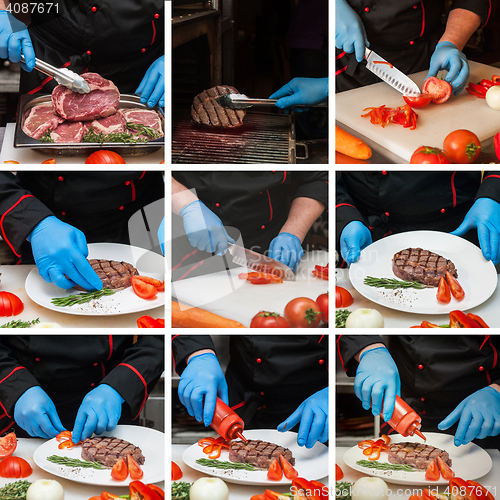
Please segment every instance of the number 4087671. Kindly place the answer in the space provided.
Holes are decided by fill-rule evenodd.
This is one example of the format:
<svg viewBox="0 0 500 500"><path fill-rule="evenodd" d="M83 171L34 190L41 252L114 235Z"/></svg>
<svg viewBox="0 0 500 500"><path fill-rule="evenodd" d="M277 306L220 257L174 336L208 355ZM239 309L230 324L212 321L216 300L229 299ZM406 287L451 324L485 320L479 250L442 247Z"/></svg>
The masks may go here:
<svg viewBox="0 0 500 500"><path fill-rule="evenodd" d="M34 2L27 2L19 3L17 2L13 4L9 3L6 9L9 12L13 14L25 14L38 12L39 14L48 13L52 10L58 14L58 3Z"/></svg>

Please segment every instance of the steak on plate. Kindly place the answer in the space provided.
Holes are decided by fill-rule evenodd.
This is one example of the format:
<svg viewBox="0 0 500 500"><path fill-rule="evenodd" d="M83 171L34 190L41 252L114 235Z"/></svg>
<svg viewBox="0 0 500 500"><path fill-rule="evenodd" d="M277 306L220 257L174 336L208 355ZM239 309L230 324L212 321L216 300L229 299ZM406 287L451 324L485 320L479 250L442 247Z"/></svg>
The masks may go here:
<svg viewBox="0 0 500 500"><path fill-rule="evenodd" d="M259 440L248 440L247 443L238 440L230 443L229 454L229 460L233 462L249 463L259 468L269 468L271 461L275 458L279 459L279 454L281 454L289 461L291 465L295 465L295 460L290 450L273 443Z"/></svg>
<svg viewBox="0 0 500 500"><path fill-rule="evenodd" d="M131 286L131 276L135 275L139 275L137 269L127 262L112 261L104 259L89 259L88 261L103 283L103 288L113 289L122 288L127 288ZM85 291L86 290L78 286L73 287Z"/></svg>
<svg viewBox="0 0 500 500"><path fill-rule="evenodd" d="M388 458L390 463L397 464L407 464L417 469L421 469L425 470L431 461L439 456L443 459L443 461L451 467L452 461L449 456L448 452L432 446L421 443L403 442L398 443L389 444Z"/></svg>
<svg viewBox="0 0 500 500"><path fill-rule="evenodd" d="M393 258L392 263L392 268L395 275L400 278L407 281L416 281L430 286L437 287L441 276L445 276L446 269L456 278L459 276L453 262L438 254L421 248L407 248L396 253Z"/></svg>
<svg viewBox="0 0 500 500"><path fill-rule="evenodd" d="M127 458L128 453L141 465L145 463L145 458L140 448L122 439L113 437L92 437L84 440L82 444L82 451L81 455L82 459L90 461L96 461L104 465L111 467L122 457Z"/></svg>

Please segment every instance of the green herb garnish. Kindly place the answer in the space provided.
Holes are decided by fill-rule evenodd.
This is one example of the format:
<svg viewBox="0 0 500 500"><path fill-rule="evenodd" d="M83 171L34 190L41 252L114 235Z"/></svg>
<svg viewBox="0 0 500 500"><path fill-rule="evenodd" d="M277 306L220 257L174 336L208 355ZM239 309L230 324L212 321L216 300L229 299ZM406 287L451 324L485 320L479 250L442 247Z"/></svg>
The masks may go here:
<svg viewBox="0 0 500 500"><path fill-rule="evenodd" d="M154 139L161 137L162 134L159 131L152 128L143 124L136 124L131 122L127 122L127 128L131 129L140 133L144 135L147 135Z"/></svg>
<svg viewBox="0 0 500 500"><path fill-rule="evenodd" d="M171 487L171 500L190 500L190 487L191 487L190 483L186 482L176 481L178 482L172 482Z"/></svg>
<svg viewBox="0 0 500 500"><path fill-rule="evenodd" d="M100 143L101 144L107 142L134 143L143 142L147 142L147 139L143 138L137 138L132 135L125 132L121 133L117 133L103 134L103 132L96 132L93 126L90 126L88 131L83 137L82 142Z"/></svg>
<svg viewBox="0 0 500 500"><path fill-rule="evenodd" d="M39 318L34 319L36 320L30 321L14 320L0 326L0 328L29 328L33 325L37 324L41 321L40 320ZM1 496L0 499L1 500Z"/></svg>
<svg viewBox="0 0 500 500"><path fill-rule="evenodd" d="M0 488L0 500L25 500L27 491L29 487L32 483L26 480L21 480L11 483L7 483L4 487Z"/></svg>
<svg viewBox="0 0 500 500"><path fill-rule="evenodd" d="M346 326L346 321L348 317L351 313L352 312L346 309L340 309L335 311L335 327L338 328L345 328Z"/></svg>
<svg viewBox="0 0 500 500"><path fill-rule="evenodd" d="M102 288L104 289L87 292L83 292L77 295L70 295L66 297L54 298L51 301L54 305L62 307L85 303L95 299L98 299L105 296L113 295L117 291L122 289L112 289Z"/></svg>
<svg viewBox="0 0 500 500"><path fill-rule="evenodd" d="M204 466L213 467L219 469L231 469L253 471L262 470L256 467L251 464L247 463L243 463L226 461L221 461L214 459L209 459L201 458L195 461L197 463Z"/></svg>
<svg viewBox="0 0 500 500"><path fill-rule="evenodd" d="M99 469L110 469L110 467L105 466L99 462L93 461L89 461L76 459L68 457L64 457L55 455L51 455L46 459L51 462L59 465L63 465L73 467L78 467Z"/></svg>
<svg viewBox="0 0 500 500"><path fill-rule="evenodd" d="M49 143L53 143L55 142L51 137L51 132L49 131L46 133L38 139L41 142Z"/></svg>
<svg viewBox="0 0 500 500"><path fill-rule="evenodd" d="M422 289L425 288L435 288L416 281L404 281L395 279L385 278L378 278L367 276L364 280L364 284L370 286L387 289L408 288Z"/></svg>
<svg viewBox="0 0 500 500"><path fill-rule="evenodd" d="M418 470L406 464L393 464L385 462L372 461L364 460L360 460L355 463L363 467L371 468L379 470L402 470L408 472L415 472Z"/></svg>
<svg viewBox="0 0 500 500"><path fill-rule="evenodd" d="M335 494L336 500L350 500L353 498L351 497L352 485L353 483L342 481L343 482L337 481L335 484Z"/></svg>

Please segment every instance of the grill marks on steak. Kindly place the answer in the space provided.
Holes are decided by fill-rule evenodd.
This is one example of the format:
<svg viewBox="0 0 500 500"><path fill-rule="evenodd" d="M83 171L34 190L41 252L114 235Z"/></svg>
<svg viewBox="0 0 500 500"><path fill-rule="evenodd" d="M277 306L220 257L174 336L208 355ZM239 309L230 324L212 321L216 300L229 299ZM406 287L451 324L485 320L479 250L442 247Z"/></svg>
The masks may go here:
<svg viewBox="0 0 500 500"><path fill-rule="evenodd" d="M99 277L103 284L103 288L113 289L122 288L127 288L131 286L131 276L135 275L139 275L137 269L127 262L112 261L104 259L89 259L88 261L93 269ZM85 289L79 286L75 286L76 289L86 291Z"/></svg>
<svg viewBox="0 0 500 500"><path fill-rule="evenodd" d="M247 443L240 441L234 441L230 443L229 454L229 460L233 462L249 463L260 468L269 468L271 461L275 458L279 459L279 454L281 454L293 465L295 464L295 460L290 450L273 443L259 440L248 440Z"/></svg>
<svg viewBox="0 0 500 500"><path fill-rule="evenodd" d="M104 465L111 467L122 457L126 458L128 453L141 465L145 463L145 458L140 448L122 439L111 437L94 437L85 439L82 444L82 459L90 461L96 461Z"/></svg>
<svg viewBox="0 0 500 500"><path fill-rule="evenodd" d="M211 127L222 128L233 128L241 126L244 118L246 114L246 110L238 110L228 109L221 106L214 100L219 96L227 94L239 94L238 90L230 86L217 86L204 91L196 96L191 107L191 116L195 122Z"/></svg>
<svg viewBox="0 0 500 500"><path fill-rule="evenodd" d="M456 278L459 276L453 262L433 252L419 248L408 248L396 253L393 258L392 263L392 268L395 275L400 278L407 281L416 281L430 286L437 287L441 276L445 276L446 269Z"/></svg>
<svg viewBox="0 0 500 500"><path fill-rule="evenodd" d="M394 443L389 445L388 458L390 463L397 464L407 464L417 469L426 470L430 462L440 456L446 464L448 464L451 468L452 462L449 456L448 452L432 446L420 443L404 442L399 443Z"/></svg>

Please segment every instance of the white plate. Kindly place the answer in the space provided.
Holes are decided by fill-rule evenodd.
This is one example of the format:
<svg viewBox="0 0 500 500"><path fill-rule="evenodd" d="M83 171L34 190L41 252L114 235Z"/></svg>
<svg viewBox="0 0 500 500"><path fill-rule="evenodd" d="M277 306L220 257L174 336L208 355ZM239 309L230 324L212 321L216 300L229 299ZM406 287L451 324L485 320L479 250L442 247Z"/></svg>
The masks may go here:
<svg viewBox="0 0 500 500"><path fill-rule="evenodd" d="M305 477L309 480L315 480L320 479L328 475L328 448L323 444L318 442L310 449L297 446L297 434L293 432L282 433L275 430L267 430L255 429L253 430L245 430L244 434L247 439L257 439L277 444L291 450L295 460L294 466L300 477ZM284 478L280 481L272 481L267 478L267 471L260 471L229 470L217 469L197 464L196 459L208 457L203 452L202 447L196 443L184 451L182 458L186 464L196 470L209 475L219 477L228 482L251 485L269 485L290 484L291 480ZM218 460L229 461L229 450L223 450Z"/></svg>
<svg viewBox="0 0 500 500"><path fill-rule="evenodd" d="M452 462L452 469L457 477L474 480L487 474L492 469L492 460L486 451L472 443L455 448L454 441L454 436L440 433L424 432L427 439L426 444L439 448L448 452ZM425 479L425 471L407 472L403 471L383 470L370 469L356 464L357 460L367 460L362 450L356 445L345 452L343 459L348 466L367 475L384 478L384 480L398 484L413 485L447 485L450 481L442 478L437 481L430 481ZM410 436L404 437L398 434L391 438L391 443L406 442L421 442L421 440ZM382 452L379 462L388 462L387 452Z"/></svg>
<svg viewBox="0 0 500 500"><path fill-rule="evenodd" d="M52 298L69 296L69 295L81 293L75 289L65 290L60 288L51 283L46 283L39 274L35 266L26 279L25 288L28 295L36 304L51 310L68 314L97 316L118 315L146 311L164 305L164 293L160 293L153 299L141 299L133 291L132 287L117 292L110 296L102 297L98 303L103 305L91 310L87 304L63 307L57 306L51 303ZM128 262L136 268L140 274L164 281L164 257L148 250L133 246L115 243L93 243L88 245L89 252L88 259L105 259Z"/></svg>
<svg viewBox="0 0 500 500"><path fill-rule="evenodd" d="M133 480L129 477L124 481L117 481L111 478L111 469L100 470L87 468L59 465L48 461L47 457L54 455L64 456L81 459L82 446L76 446L70 449L58 449L59 444L54 437L37 448L33 456L34 461L40 468L49 473L62 478L81 483L105 486L126 486ZM127 425L118 425L113 432L104 432L101 436L112 436L126 440L140 448L145 458L145 462L141 467L144 474L142 482L146 483L155 483L164 480L165 456L164 434L156 430L144 427Z"/></svg>
<svg viewBox="0 0 500 500"><path fill-rule="evenodd" d="M493 263L484 259L479 248L465 239L448 233L433 231L413 231L389 236L375 242L363 250L359 260L350 266L349 275L352 284L359 293L368 299L380 305L401 311L422 314L445 314L458 309L464 311L482 304L493 294L497 285L497 274ZM363 283L366 276L381 278L396 278L392 270L392 258L396 252L411 247L429 250L451 260L455 265L458 272L458 279L465 293L463 301L458 301L452 297L450 304L440 304L436 298L437 288L389 290L367 286Z"/></svg>

